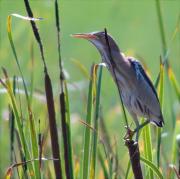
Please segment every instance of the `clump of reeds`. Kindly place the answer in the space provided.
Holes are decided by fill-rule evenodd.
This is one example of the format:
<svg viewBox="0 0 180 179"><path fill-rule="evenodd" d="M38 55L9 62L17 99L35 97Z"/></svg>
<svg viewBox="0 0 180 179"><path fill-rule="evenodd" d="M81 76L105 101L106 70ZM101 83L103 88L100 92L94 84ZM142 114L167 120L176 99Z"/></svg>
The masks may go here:
<svg viewBox="0 0 180 179"><path fill-rule="evenodd" d="M129 154L129 159L128 166L124 167L117 155L118 148L114 152L110 139L111 137L107 130L100 110L101 102L100 98L101 94L102 70L103 66L100 64L93 64L90 69L86 116L86 120L81 122L84 128L83 147L82 146L83 154L81 158L82 162L77 164L73 162L74 158L71 137L71 128L69 98L66 78L64 74L61 57L61 45L60 41L61 35L58 1L54 0L55 14L55 18L57 34L57 49L59 65L59 81L60 87L59 100L61 123L61 127L57 125L56 113L51 80L46 63L43 44L35 21L40 19L34 17L28 0L24 0L25 6L29 17L25 17L15 14L14 16L30 21L33 33L39 47L44 71L44 84L46 97L52 154L52 158L43 157L43 147L46 133L43 135L35 126L40 124L40 120L36 120L32 112L33 89L28 89L20 64L12 36L11 21L12 16L8 16L7 25L8 36L13 53L23 84L26 102L27 116L23 116L21 106L19 106L21 99L17 97L16 92L17 87L15 77L13 85L5 68L2 69L5 80L0 79L0 82L7 91L10 101L10 118L11 164L6 173L6 178L11 178L13 169L17 167L17 177L41 178L45 177L42 164L43 161L53 160L55 175L56 178L64 178L71 179L79 177L85 179L90 178L92 179L97 178L97 169L101 168L103 173L104 178L108 179L122 177L128 178L130 176L134 175L134 178L155 178L153 177L163 178L164 173L162 164L161 153L161 130L157 128L157 135L153 135L151 127L149 125L143 128L142 133L143 142L142 149L133 141L131 137L125 139L125 144L128 148ZM161 10L160 1L156 0L156 4L163 50L160 62L160 71L156 83L157 88L161 105L163 108L164 75L167 73L172 86L175 90L178 99L180 102L180 87L172 68L168 59L168 49L166 41ZM179 163L179 153L177 153L177 146L179 148L179 140L176 142L176 136L178 132L178 123L174 120L172 156L171 166L168 175L169 178L180 175L175 163ZM121 107L123 112L124 124L130 131L126 112L122 100L120 90L119 92ZM21 161L17 161L14 149L15 138L17 142ZM156 161L153 152L155 148L152 141L152 136L157 136ZM58 130L62 131L63 146L59 146L61 138L58 135ZM105 32L106 41L110 55L111 53L111 48L108 41L106 29ZM27 129L23 127L23 118L25 118L29 128ZM75 168L80 164L81 170L77 172ZM99 132L99 124L100 122L101 136ZM22 166L22 170L18 170L18 166ZM30 137L26 134L30 131ZM99 160L100 166L96 165ZM32 84L33 82L33 73L32 76ZM110 60L113 64L113 59ZM167 67L165 72L164 67ZM64 154L59 152L64 151ZM120 174L119 170L123 171ZM61 158L63 155L64 159Z"/></svg>

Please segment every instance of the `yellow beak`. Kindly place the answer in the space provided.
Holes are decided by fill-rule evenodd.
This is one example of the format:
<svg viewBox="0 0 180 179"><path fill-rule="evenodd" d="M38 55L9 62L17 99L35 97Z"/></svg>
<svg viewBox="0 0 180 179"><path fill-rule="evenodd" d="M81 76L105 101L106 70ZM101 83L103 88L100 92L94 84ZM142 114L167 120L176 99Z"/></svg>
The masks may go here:
<svg viewBox="0 0 180 179"><path fill-rule="evenodd" d="M72 34L71 36L75 38L81 38L89 40L93 39L97 39L97 37L95 35L91 34L87 34L83 33L85 34L81 33L77 33L79 34Z"/></svg>

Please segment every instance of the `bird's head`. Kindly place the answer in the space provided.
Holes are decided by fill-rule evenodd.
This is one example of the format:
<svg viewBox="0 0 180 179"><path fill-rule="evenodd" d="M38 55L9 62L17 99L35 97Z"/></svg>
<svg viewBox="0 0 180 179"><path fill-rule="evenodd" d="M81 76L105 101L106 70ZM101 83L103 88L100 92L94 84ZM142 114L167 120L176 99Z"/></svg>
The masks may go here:
<svg viewBox="0 0 180 179"><path fill-rule="evenodd" d="M79 33L71 35L74 36L72 37L86 39L91 42L91 43L95 45L95 46L99 51L104 60L107 61L108 58L109 60L109 54L107 42L105 35L105 32L103 31L97 31L99 32L83 33ZM108 34L107 35L108 39L112 54L112 55L118 53L119 53L119 49L114 39Z"/></svg>

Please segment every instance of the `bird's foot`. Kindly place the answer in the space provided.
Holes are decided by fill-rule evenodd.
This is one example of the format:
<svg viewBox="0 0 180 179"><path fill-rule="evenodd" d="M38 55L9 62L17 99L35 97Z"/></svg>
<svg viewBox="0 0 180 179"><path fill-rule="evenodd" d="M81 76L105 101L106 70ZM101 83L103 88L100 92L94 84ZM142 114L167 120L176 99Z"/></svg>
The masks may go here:
<svg viewBox="0 0 180 179"><path fill-rule="evenodd" d="M124 137L124 140L132 140L133 137L135 133L136 132L132 130L127 126L125 126L126 130L126 133Z"/></svg>

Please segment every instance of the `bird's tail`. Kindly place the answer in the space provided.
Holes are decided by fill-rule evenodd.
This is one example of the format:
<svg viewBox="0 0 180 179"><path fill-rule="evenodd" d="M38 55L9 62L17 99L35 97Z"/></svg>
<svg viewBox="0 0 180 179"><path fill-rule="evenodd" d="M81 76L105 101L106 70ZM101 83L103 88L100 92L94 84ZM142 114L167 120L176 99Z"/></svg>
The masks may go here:
<svg viewBox="0 0 180 179"><path fill-rule="evenodd" d="M152 123L159 127L163 127L164 125L164 120L162 114L160 117L156 118L150 119L151 123Z"/></svg>

